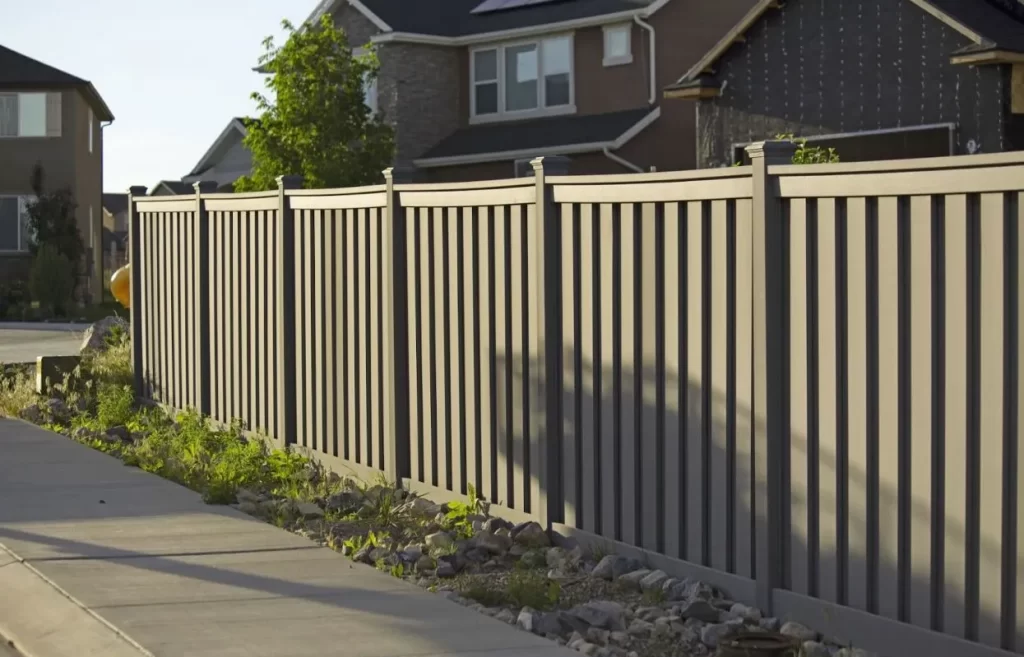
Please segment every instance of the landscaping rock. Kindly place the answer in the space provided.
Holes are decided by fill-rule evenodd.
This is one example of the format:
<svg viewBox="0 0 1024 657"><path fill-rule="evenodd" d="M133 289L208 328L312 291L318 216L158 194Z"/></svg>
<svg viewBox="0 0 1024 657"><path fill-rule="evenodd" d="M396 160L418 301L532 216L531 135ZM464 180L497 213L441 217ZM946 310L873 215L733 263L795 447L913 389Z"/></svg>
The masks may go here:
<svg viewBox="0 0 1024 657"><path fill-rule="evenodd" d="M745 605L741 603L734 603L728 611L736 617L751 622L759 622L762 618L762 613L759 609Z"/></svg>
<svg viewBox="0 0 1024 657"><path fill-rule="evenodd" d="M516 623L519 628L529 632L535 632L538 614L535 610L529 607L523 607L518 614Z"/></svg>
<svg viewBox="0 0 1024 657"><path fill-rule="evenodd" d="M43 409L44 413L52 422L65 423L70 421L72 414L71 410L62 399L56 398L49 398L44 404Z"/></svg>
<svg viewBox="0 0 1024 657"><path fill-rule="evenodd" d="M435 567L435 561L430 555L420 555L415 562L415 570L418 572L433 570Z"/></svg>
<svg viewBox="0 0 1024 657"><path fill-rule="evenodd" d="M620 647L624 647L628 645L630 641L630 637L628 633L623 631L612 631L609 636L609 643Z"/></svg>
<svg viewBox="0 0 1024 657"><path fill-rule="evenodd" d="M33 403L21 409L18 413L18 417L32 423L39 424L43 422L43 418L42 411L38 404Z"/></svg>
<svg viewBox="0 0 1024 657"><path fill-rule="evenodd" d="M616 631L625 629L625 609L621 604L610 601L592 601L569 610L568 614L584 622L589 626Z"/></svg>
<svg viewBox="0 0 1024 657"><path fill-rule="evenodd" d="M511 534L512 540L518 544L533 548L550 547L550 538L538 522L528 522L521 526L514 528Z"/></svg>
<svg viewBox="0 0 1024 657"><path fill-rule="evenodd" d="M640 582L652 572L646 569L639 569L625 574L615 580L628 589L633 590L640 590Z"/></svg>
<svg viewBox="0 0 1024 657"><path fill-rule="evenodd" d="M603 646L607 645L609 642L611 632L608 630L595 627L588 628L586 635L586 640L592 643Z"/></svg>
<svg viewBox="0 0 1024 657"><path fill-rule="evenodd" d="M373 560L369 557L372 550L371 546L363 546L352 555L352 560L360 563L369 564L373 564Z"/></svg>
<svg viewBox="0 0 1024 657"><path fill-rule="evenodd" d="M510 538L492 533L488 531L481 531L473 539L477 548L494 555L501 555L507 553L512 544L512 542Z"/></svg>
<svg viewBox="0 0 1024 657"><path fill-rule="evenodd" d="M443 562L439 561L436 568L435 573L438 578L449 578L454 577L457 573L453 564L447 561Z"/></svg>
<svg viewBox="0 0 1024 657"><path fill-rule="evenodd" d="M119 425L107 429L105 433L107 437L125 442L130 442L132 439L131 433L125 425Z"/></svg>
<svg viewBox="0 0 1024 657"><path fill-rule="evenodd" d="M832 653L826 645L815 641L804 641L802 644L802 657L832 657Z"/></svg>
<svg viewBox="0 0 1024 657"><path fill-rule="evenodd" d="M781 629L779 630L781 634L795 638L802 642L811 641L816 641L818 637L818 633L803 625L794 621L789 621L782 625Z"/></svg>
<svg viewBox="0 0 1024 657"><path fill-rule="evenodd" d="M111 346L108 342L108 338L118 329L127 332L130 328L128 322L121 318L115 316L111 316L102 319L91 325L85 332L83 340L80 349L80 353L93 352L106 352Z"/></svg>
<svg viewBox="0 0 1024 657"><path fill-rule="evenodd" d="M701 631L701 640L703 644L711 648L716 648L720 640L740 630L743 626L742 622L733 620L722 623L707 624Z"/></svg>
<svg viewBox="0 0 1024 657"><path fill-rule="evenodd" d="M245 488L241 488L236 491L236 499L239 504L247 502L258 504L262 499L260 495L249 489Z"/></svg>
<svg viewBox="0 0 1024 657"><path fill-rule="evenodd" d="M639 582L640 589L645 592L656 590L661 590L663 583L670 577L663 571L659 570L655 570L642 578Z"/></svg>
<svg viewBox="0 0 1024 657"><path fill-rule="evenodd" d="M767 617L759 620L758 624L762 629L773 632L779 631L780 625L781 623L779 619L774 617Z"/></svg>
<svg viewBox="0 0 1024 657"><path fill-rule="evenodd" d="M447 532L436 532L426 536L425 541L428 546L433 549L447 549L454 545L454 540Z"/></svg>
<svg viewBox="0 0 1024 657"><path fill-rule="evenodd" d="M325 504L326 509L331 512L344 514L353 512L359 509L362 503L360 496L356 491L341 491L330 496L326 499Z"/></svg>
<svg viewBox="0 0 1024 657"><path fill-rule="evenodd" d="M652 623L638 618L633 620L630 624L627 631L631 636L642 637L648 636L654 632L654 624Z"/></svg>
<svg viewBox="0 0 1024 657"><path fill-rule="evenodd" d="M679 608L679 615L685 618L694 618L700 622L711 623L718 623L721 613L717 608L706 600L701 600L698 598L687 603Z"/></svg>
<svg viewBox="0 0 1024 657"><path fill-rule="evenodd" d="M529 550L521 556L520 561L522 567L529 568L541 568L547 566L547 560L545 552L540 549L533 549Z"/></svg>
<svg viewBox="0 0 1024 657"><path fill-rule="evenodd" d="M511 611L507 609L503 609L493 617L499 620L505 622L509 624L515 624L517 621L517 616Z"/></svg>

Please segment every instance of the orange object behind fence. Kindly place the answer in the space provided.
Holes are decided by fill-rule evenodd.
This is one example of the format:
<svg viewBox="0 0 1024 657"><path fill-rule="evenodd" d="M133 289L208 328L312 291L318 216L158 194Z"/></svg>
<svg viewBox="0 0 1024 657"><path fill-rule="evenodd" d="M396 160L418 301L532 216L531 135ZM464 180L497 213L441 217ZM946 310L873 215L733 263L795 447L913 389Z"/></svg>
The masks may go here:
<svg viewBox="0 0 1024 657"><path fill-rule="evenodd" d="M130 308L131 301L130 282L130 263L114 272L110 281L110 290L115 299L126 308Z"/></svg>

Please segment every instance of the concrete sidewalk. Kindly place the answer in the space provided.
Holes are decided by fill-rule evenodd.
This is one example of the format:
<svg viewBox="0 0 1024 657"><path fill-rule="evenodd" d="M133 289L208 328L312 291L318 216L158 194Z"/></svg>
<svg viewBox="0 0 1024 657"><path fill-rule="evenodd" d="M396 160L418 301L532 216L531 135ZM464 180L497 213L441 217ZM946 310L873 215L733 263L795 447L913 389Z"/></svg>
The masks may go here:
<svg viewBox="0 0 1024 657"><path fill-rule="evenodd" d="M354 564L338 554L229 508L204 505L197 494L62 437L25 423L0 419L0 635L8 636L27 657L134 656L292 657L342 655L349 657L570 657L574 652L470 610L372 568Z"/></svg>

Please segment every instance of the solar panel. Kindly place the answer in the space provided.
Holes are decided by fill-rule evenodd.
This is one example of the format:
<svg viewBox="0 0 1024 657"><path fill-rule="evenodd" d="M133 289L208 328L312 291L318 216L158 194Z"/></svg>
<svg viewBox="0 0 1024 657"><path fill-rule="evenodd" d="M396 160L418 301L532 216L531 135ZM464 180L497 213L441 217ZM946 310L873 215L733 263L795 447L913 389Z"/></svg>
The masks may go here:
<svg viewBox="0 0 1024 657"><path fill-rule="evenodd" d="M496 11L548 3L557 0L485 0L470 12L476 14L488 13Z"/></svg>

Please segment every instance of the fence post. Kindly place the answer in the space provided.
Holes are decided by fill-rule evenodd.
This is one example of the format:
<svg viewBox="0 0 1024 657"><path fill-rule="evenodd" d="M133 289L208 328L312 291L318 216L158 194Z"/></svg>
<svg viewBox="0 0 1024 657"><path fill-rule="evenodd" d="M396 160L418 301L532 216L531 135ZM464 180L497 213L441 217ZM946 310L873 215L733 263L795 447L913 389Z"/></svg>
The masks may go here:
<svg viewBox="0 0 1024 657"><path fill-rule="evenodd" d="M539 472L531 473L531 490L537 493L531 503L531 510L545 528L562 519L564 503L561 489L562 385L561 230L559 211L553 197L553 188L547 181L547 176L567 175L569 159L561 156L531 159L535 177L536 193L533 239L528 248L536 257L531 258L535 284L530 293L534 295L536 312L530 318L530 350L528 361L531 365L531 403L539 406L530 408L531 450L539 450L537 460L531 457L530 462L539 464Z"/></svg>
<svg viewBox="0 0 1024 657"><path fill-rule="evenodd" d="M277 260L280 268L277 280L277 297L280 303L277 324L278 333L277 368L280 377L278 391L279 420L278 437L284 447L296 441L296 395L297 385L296 376L295 293L295 222L287 190L298 189L302 187L302 176L284 175L276 178L279 192L278 225L281 231L277 246Z"/></svg>
<svg viewBox="0 0 1024 657"><path fill-rule="evenodd" d="M142 259L141 218L138 211L136 199L147 195L147 188L143 186L131 186L128 191L129 259L129 264L133 264L130 270L130 309L134 391L137 397L144 397L144 376L143 351L144 329L142 316L142 278L141 263Z"/></svg>
<svg viewBox="0 0 1024 657"><path fill-rule="evenodd" d="M768 141L749 145L746 150L752 161L753 285L753 366L754 486L756 563L755 568L758 604L766 614L771 614L773 590L782 586L784 580L787 536L784 524L787 480L785 467L789 445L788 382L787 289L788 273L785 219L775 180L768 172L768 166L790 163L796 147L791 141Z"/></svg>
<svg viewBox="0 0 1024 657"><path fill-rule="evenodd" d="M209 218L205 203L204 195L214 193L218 184L213 181L200 181L193 184L196 195L196 210L198 238L198 295L195 319L201 333L209 334L211 322L210 243L210 231ZM199 339L198 368L198 393L199 411L205 416L211 415L211 355L210 338Z"/></svg>
<svg viewBox="0 0 1024 657"><path fill-rule="evenodd" d="M391 262L382 268L384 278L381 282L383 313L381 337L384 351L383 374L386 392L383 431L387 441L387 456L385 464L385 476L397 486L401 488L403 478L409 477L411 472L410 457L408 403L408 330L405 214L401 204L401 195L395 191L395 184L410 182L414 175L414 169L391 167L383 171L386 185L386 212L382 228L382 252Z"/></svg>

